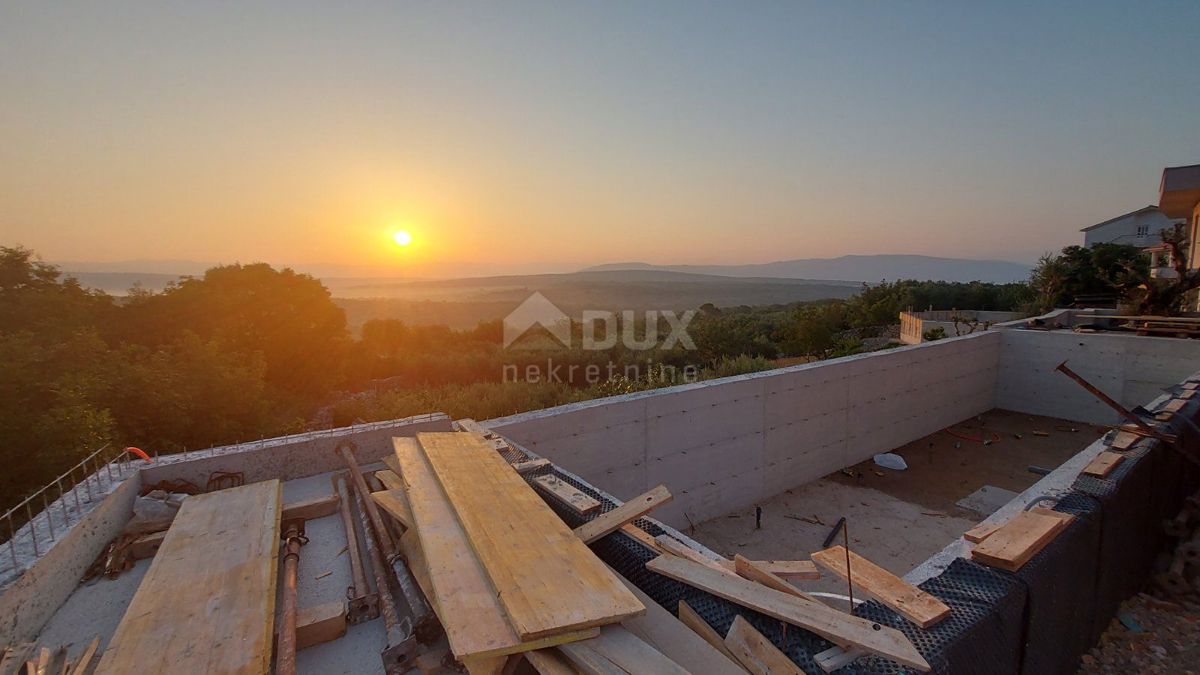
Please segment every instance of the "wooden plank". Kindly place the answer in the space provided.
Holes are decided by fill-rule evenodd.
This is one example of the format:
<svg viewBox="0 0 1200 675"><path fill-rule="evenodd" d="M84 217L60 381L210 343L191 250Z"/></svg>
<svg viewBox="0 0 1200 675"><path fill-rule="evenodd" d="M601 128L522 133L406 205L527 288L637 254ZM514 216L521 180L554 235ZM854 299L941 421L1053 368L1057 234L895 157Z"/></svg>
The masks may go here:
<svg viewBox="0 0 1200 675"><path fill-rule="evenodd" d="M973 559L987 565L1010 571L1016 571L1056 536L1067 524L1069 520L1024 510L974 548L971 553Z"/></svg>
<svg viewBox="0 0 1200 675"><path fill-rule="evenodd" d="M683 599L678 602L678 613L680 622L692 630L698 636L733 663L741 663L736 655L728 648L720 634L697 613Z"/></svg>
<svg viewBox="0 0 1200 675"><path fill-rule="evenodd" d="M1128 449L1134 444L1139 441L1142 437L1129 431L1120 430L1116 433L1110 447L1119 450L1124 450Z"/></svg>
<svg viewBox="0 0 1200 675"><path fill-rule="evenodd" d="M756 567L769 572L787 581L802 580L819 580L821 575L816 565L810 560L752 560L751 563Z"/></svg>
<svg viewBox="0 0 1200 675"><path fill-rule="evenodd" d="M664 534L655 538L658 545L659 550L664 551L726 573L733 573L733 571L722 565L716 560L701 553L668 535Z"/></svg>
<svg viewBox="0 0 1200 675"><path fill-rule="evenodd" d="M415 578L425 591L443 626L452 652L459 660L485 659L553 646L565 642L596 637L597 629L568 632L540 640L522 641L507 619L489 579L472 551L471 546L427 459L413 437L392 439L416 526L401 537L401 549L407 557Z"/></svg>
<svg viewBox="0 0 1200 675"><path fill-rule="evenodd" d="M71 675L83 675L88 671L89 667L97 652L100 641L100 636L96 635L92 640L76 662L72 668Z"/></svg>
<svg viewBox="0 0 1200 675"><path fill-rule="evenodd" d="M816 602L817 599L805 593L781 578L766 570L757 566L751 561L737 553L734 561L736 574L741 577L762 584L767 587Z"/></svg>
<svg viewBox="0 0 1200 675"><path fill-rule="evenodd" d="M1190 389L1181 392L1177 395L1179 399L1188 400L1192 399L1197 393L1194 389Z"/></svg>
<svg viewBox="0 0 1200 675"><path fill-rule="evenodd" d="M403 484L399 477L399 474L390 469L385 469L374 472L375 477L380 481L387 490L403 490Z"/></svg>
<svg viewBox="0 0 1200 675"><path fill-rule="evenodd" d="M166 536L168 530L164 530L159 532L149 533L141 536L134 540L130 545L130 555L136 560L153 557L161 546Z"/></svg>
<svg viewBox="0 0 1200 675"><path fill-rule="evenodd" d="M1114 467L1124 459L1124 455L1109 451L1101 451L1082 471L1082 473L1095 476L1102 477L1106 476L1111 472Z"/></svg>
<svg viewBox="0 0 1200 675"><path fill-rule="evenodd" d="M515 463L511 465L513 469L522 475L550 466L551 462L545 459L534 459Z"/></svg>
<svg viewBox="0 0 1200 675"><path fill-rule="evenodd" d="M930 671L930 666L906 637L897 630L837 611L824 605L778 591L739 577L715 571L705 566L670 555L661 555L645 565L650 570L807 630L838 644L857 646L922 671Z"/></svg>
<svg viewBox="0 0 1200 675"><path fill-rule="evenodd" d="M327 516L337 512L340 499L336 494L328 495L290 503L284 506L282 514L283 519L301 518L309 520ZM157 532L144 534L133 541L130 545L130 554L136 560L153 557L157 552L167 534L167 529Z"/></svg>
<svg viewBox="0 0 1200 675"><path fill-rule="evenodd" d="M657 506L671 501L672 496L665 486L660 485L651 490L626 502L613 510L599 516L575 529L576 535L585 543L591 543L600 538L641 517Z"/></svg>
<svg viewBox="0 0 1200 675"><path fill-rule="evenodd" d="M855 590L862 589L890 608L923 628L927 628L950 616L951 609L944 603L852 551L848 552L844 547L839 545L812 554L813 561L844 579L851 575ZM847 569L847 553L849 558L849 569Z"/></svg>
<svg viewBox="0 0 1200 675"><path fill-rule="evenodd" d="M556 649L544 649L526 652L524 656L533 668L541 675L576 675L580 672Z"/></svg>
<svg viewBox="0 0 1200 675"><path fill-rule="evenodd" d="M1003 523L980 523L963 534L963 538L968 541L974 543L978 543L984 540L1001 527Z"/></svg>
<svg viewBox="0 0 1200 675"><path fill-rule="evenodd" d="M96 670L97 674L207 672L262 674L270 669L275 609L281 506L281 485L277 479L190 497L184 501L158 553L134 595Z"/></svg>
<svg viewBox="0 0 1200 675"><path fill-rule="evenodd" d="M652 551L660 551L656 538L630 522L621 526L620 531L624 534L644 545Z"/></svg>
<svg viewBox="0 0 1200 675"><path fill-rule="evenodd" d="M579 515L585 515L600 509L602 503L554 475L545 475L533 479L534 485L542 489L559 503Z"/></svg>
<svg viewBox="0 0 1200 675"><path fill-rule="evenodd" d="M573 666L586 675L629 675L625 670L616 665L584 643L578 642L567 645L563 645L558 648L560 652Z"/></svg>
<svg viewBox="0 0 1200 675"><path fill-rule="evenodd" d="M806 675L797 665L764 636L739 615L735 617L725 641L725 643L738 659L742 666L754 675Z"/></svg>
<svg viewBox="0 0 1200 675"><path fill-rule="evenodd" d="M813 659L822 670L827 673L831 673L857 660L857 659L867 655L867 653L857 648L847 650L840 646L835 646L814 655Z"/></svg>
<svg viewBox="0 0 1200 675"><path fill-rule="evenodd" d="M621 624L629 631L655 648L683 668L693 673L708 675L742 675L731 654L727 654L723 642L718 636L716 640L720 647L715 649L700 635L683 623L624 577L619 578L648 609L644 616L627 619Z"/></svg>
<svg viewBox="0 0 1200 675"><path fill-rule="evenodd" d="M345 601L339 600L299 609L296 615L296 649L301 650L319 644L335 640L345 635L347 628L346 614L347 610Z"/></svg>
<svg viewBox="0 0 1200 675"><path fill-rule="evenodd" d="M406 530L413 528L414 519L403 490L390 489L371 493L371 497L377 505L400 523Z"/></svg>
<svg viewBox="0 0 1200 675"><path fill-rule="evenodd" d="M332 515L338 512L340 499L335 493L327 495L288 503L284 505L282 515L283 520L297 519L312 520Z"/></svg>
<svg viewBox="0 0 1200 675"><path fill-rule="evenodd" d="M588 646L631 675L689 675L689 672L656 649L640 639L622 626L606 626L601 629L601 634L596 638L578 643Z"/></svg>
<svg viewBox="0 0 1200 675"><path fill-rule="evenodd" d="M474 433L487 438L495 433L484 428L474 420L469 418L465 418L453 422L462 432Z"/></svg>
<svg viewBox="0 0 1200 675"><path fill-rule="evenodd" d="M645 612L644 606L616 578L614 574L591 552L500 455L470 433L418 433L418 441L444 490L481 565L490 578L516 634L527 640L574 630L613 623Z"/></svg>

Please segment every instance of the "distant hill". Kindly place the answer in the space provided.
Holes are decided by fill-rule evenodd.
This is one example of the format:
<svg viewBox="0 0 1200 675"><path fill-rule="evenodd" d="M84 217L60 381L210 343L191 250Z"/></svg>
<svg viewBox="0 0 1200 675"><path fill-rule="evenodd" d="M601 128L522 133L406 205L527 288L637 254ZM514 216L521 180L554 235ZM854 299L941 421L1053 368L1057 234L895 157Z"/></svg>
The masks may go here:
<svg viewBox="0 0 1200 675"><path fill-rule="evenodd" d="M979 281L1001 283L1024 281L1028 279L1031 269L1030 265L996 260L979 260L911 255L848 255L835 258L798 259L757 264L733 265L655 265L639 262L605 264L586 268L582 272L609 271L668 271L734 277L762 277L870 282L891 281L901 279L934 280L957 282Z"/></svg>
<svg viewBox="0 0 1200 675"><path fill-rule="evenodd" d="M802 301L852 297L862 286L857 282L722 276L663 270L601 270L562 274L545 274L396 282L383 279L364 280L332 279L324 280L346 312L349 324L356 330L367 320L378 318L398 318L413 324L444 324L456 328L474 327L479 321L501 319L534 292L540 292L567 314L578 317L583 310L621 311L668 310L684 311L710 302L720 307L785 304Z"/></svg>

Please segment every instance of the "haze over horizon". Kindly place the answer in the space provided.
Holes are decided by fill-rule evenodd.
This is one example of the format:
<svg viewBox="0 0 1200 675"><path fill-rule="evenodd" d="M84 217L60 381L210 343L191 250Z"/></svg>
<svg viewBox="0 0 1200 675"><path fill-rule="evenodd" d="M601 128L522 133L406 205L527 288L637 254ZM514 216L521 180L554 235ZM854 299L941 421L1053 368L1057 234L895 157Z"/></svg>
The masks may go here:
<svg viewBox="0 0 1200 675"><path fill-rule="evenodd" d="M745 264L857 254L909 254L1031 263L1040 254L1081 240L1078 229L1154 202L1162 166L1200 163L1200 71L1185 57L1200 15L1195 2L1057 4L1053 7L912 2L868 7L826 4L740 7L709 4L597 5L412 3L345 8L274 3L254 6L6 3L0 13L0 244L28 246L50 261L265 261L280 265L371 270L414 278L571 271L624 260L666 265ZM397 229L413 233L412 245L397 247L390 238Z"/></svg>

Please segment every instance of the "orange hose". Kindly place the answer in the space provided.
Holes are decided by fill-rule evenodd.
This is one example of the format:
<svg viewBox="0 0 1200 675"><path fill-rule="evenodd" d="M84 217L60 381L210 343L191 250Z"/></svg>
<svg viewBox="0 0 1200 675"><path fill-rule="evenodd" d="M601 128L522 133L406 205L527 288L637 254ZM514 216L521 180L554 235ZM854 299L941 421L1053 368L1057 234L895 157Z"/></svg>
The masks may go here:
<svg viewBox="0 0 1200 675"><path fill-rule="evenodd" d="M130 446L125 448L124 451L133 454L149 462L151 459L145 452L138 448Z"/></svg>

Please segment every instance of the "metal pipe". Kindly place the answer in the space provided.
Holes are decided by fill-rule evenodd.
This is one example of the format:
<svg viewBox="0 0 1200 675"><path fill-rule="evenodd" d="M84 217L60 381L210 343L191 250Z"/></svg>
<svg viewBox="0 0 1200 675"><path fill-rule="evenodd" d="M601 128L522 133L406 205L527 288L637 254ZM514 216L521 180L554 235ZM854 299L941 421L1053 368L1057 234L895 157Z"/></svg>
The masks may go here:
<svg viewBox="0 0 1200 675"><path fill-rule="evenodd" d="M390 567L408 606L418 640L423 644L429 644L437 640L443 631L430 605L412 577L402 557L398 554L386 524L373 499L369 497L370 493L360 468L352 454L353 442L344 440L338 447L338 451L347 463L358 497L359 508L362 509L365 501L365 511L383 557Z"/></svg>
<svg viewBox="0 0 1200 675"><path fill-rule="evenodd" d="M379 617L379 596L372 592L364 571L356 528L351 511L351 498L347 487L345 473L335 476L334 481L335 490L339 498L339 509L346 535L352 575L352 586L347 588L348 607L347 612L347 621L353 625Z"/></svg>
<svg viewBox="0 0 1200 675"><path fill-rule="evenodd" d="M1071 378L1123 417L1133 422L1138 429L1144 434L1155 438L1174 448L1187 459L1200 466L1200 459L1193 453L1185 449L1183 445L1175 438L1152 427L1139 417L1070 369L1064 360L1055 369Z"/></svg>
<svg viewBox="0 0 1200 675"><path fill-rule="evenodd" d="M294 675L296 670L297 582L298 565L300 548L309 541L301 531L301 522L294 521L287 524L284 540L283 577L283 586L281 614L282 624L278 635L276 655L276 675Z"/></svg>
<svg viewBox="0 0 1200 675"><path fill-rule="evenodd" d="M384 560L375 538L372 534L364 506L370 499L353 490L359 518L364 530L366 547L371 560L371 568L377 586L380 612L384 617L386 633L386 645L380 653L386 675L398 675L405 671L409 660L416 654L416 642L412 627L411 620L407 617L401 620L395 600L386 578Z"/></svg>

